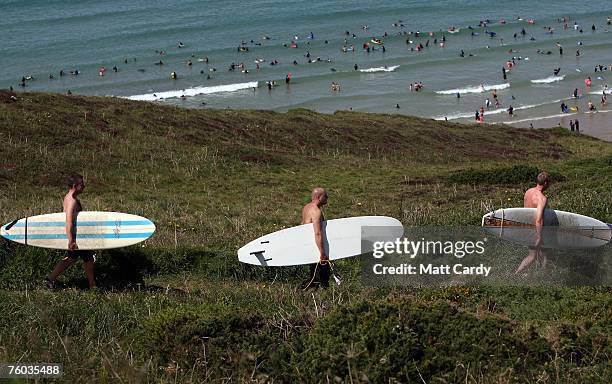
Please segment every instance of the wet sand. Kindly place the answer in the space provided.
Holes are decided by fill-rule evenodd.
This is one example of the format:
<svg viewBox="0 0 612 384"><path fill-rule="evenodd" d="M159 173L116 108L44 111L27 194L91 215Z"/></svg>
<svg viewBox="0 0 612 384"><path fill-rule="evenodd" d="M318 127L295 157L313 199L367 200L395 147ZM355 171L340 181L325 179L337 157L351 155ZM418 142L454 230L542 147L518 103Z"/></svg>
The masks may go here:
<svg viewBox="0 0 612 384"><path fill-rule="evenodd" d="M574 120L578 119L580 124L580 133L588 135L607 141L612 142L612 110L589 113L585 113L569 114L557 117L528 120L522 120L516 123L508 122L503 123L517 127L526 128L530 128L530 123L535 128L548 128L561 126L570 130L570 120Z"/></svg>

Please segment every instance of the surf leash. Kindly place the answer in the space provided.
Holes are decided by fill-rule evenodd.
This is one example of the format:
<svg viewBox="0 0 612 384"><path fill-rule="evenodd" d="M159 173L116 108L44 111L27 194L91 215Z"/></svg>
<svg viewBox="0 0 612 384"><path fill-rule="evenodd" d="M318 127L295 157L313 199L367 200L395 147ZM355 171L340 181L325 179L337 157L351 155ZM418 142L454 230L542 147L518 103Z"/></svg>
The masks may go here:
<svg viewBox="0 0 612 384"><path fill-rule="evenodd" d="M335 281L338 286L341 284L342 280L340 276L333 267L332 263L328 259L328 264L329 264L332 275Z"/></svg>
<svg viewBox="0 0 612 384"><path fill-rule="evenodd" d="M312 277L308 283L304 286L303 291L307 290L312 284L316 278L317 272L319 265L329 265L330 271L331 269L332 276L334 280L338 286L342 283L342 280L340 276L335 270L333 267L333 265L330 260L319 260L316 264L313 273Z"/></svg>
<svg viewBox="0 0 612 384"><path fill-rule="evenodd" d="M311 285L314 281L316 277L318 266L319 268L320 262L319 260L315 266L315 268L313 272L311 280L306 284L302 290L305 291L310 288Z"/></svg>

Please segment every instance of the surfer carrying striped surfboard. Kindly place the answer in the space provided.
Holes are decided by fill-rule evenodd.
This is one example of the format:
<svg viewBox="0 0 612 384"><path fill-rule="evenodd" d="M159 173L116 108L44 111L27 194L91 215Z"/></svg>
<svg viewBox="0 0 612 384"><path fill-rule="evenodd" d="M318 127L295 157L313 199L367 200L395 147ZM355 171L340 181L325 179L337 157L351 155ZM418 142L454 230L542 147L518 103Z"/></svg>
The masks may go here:
<svg viewBox="0 0 612 384"><path fill-rule="evenodd" d="M67 183L70 189L65 196L63 202L63 210L66 215L66 222L65 229L68 241L68 249L66 257L59 261L51 273L45 280L46 285L50 288L54 287L57 277L66 269L75 263L79 257L83 260L83 264L84 268L90 288L95 288L94 267L94 252L87 250L79 250L76 240L77 236L77 216L83 209L77 195L83 192L85 185L83 177L78 174L73 174L68 178Z"/></svg>

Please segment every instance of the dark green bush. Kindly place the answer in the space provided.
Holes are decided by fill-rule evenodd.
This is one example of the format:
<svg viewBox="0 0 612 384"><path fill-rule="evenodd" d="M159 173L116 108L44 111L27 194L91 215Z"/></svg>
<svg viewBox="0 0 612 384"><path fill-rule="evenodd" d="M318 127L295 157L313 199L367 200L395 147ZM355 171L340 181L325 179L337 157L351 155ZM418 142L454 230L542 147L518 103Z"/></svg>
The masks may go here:
<svg viewBox="0 0 612 384"><path fill-rule="evenodd" d="M139 350L145 359L151 359L161 367L176 363L183 372L196 366L199 374L211 379L219 379L233 376L236 380L249 378L254 366L259 362L269 362L259 367L259 372L268 370L271 355L278 356L277 348L280 340L278 330L273 327L261 316L257 314L247 313L239 308L230 308L226 306L204 305L200 306L180 307L165 311L144 322L136 337L140 342Z"/></svg>
<svg viewBox="0 0 612 384"><path fill-rule="evenodd" d="M293 364L301 374L300 380L312 380L324 382L328 377L352 378L377 382L387 382L392 379L419 383L421 375L427 382L435 377L449 383L465 380L467 366L473 372L483 372L488 377L495 377L510 369L522 374L523 379L538 374L538 367L550 358L551 352L545 340L534 332L526 333L512 322L488 315L479 317L459 311L449 304L443 303L424 305L406 299L359 303L351 307L342 308L317 322L311 332L304 337L302 352L294 355Z"/></svg>

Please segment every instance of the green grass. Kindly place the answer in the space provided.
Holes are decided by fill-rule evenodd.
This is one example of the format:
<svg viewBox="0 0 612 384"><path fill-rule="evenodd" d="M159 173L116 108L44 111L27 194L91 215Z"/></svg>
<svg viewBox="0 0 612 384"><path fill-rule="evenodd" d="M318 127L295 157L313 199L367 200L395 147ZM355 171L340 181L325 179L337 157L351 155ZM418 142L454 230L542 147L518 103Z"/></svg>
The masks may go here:
<svg viewBox="0 0 612 384"><path fill-rule="evenodd" d="M556 179L548 193L552 207L612 221L607 202L612 201L612 144L560 130L529 130L483 125L461 125L402 116L341 112L329 116L300 109L281 114L265 111L189 110L127 100L43 94L17 94L16 102L0 91L0 221L62 210L63 178L72 171L86 175L87 187L81 199L86 210L111 210L139 214L154 220L158 228L156 235L141 246L101 253L95 269L106 294L88 292L81 267L75 266L60 278L68 288L52 293L41 288L40 281L60 258L61 253L0 242L0 361L63 362L66 382L118 381L131 382L245 382L423 382L606 382L610 376L612 313L609 287L539 287L375 288L364 286L356 259L337 264L346 283L325 291L302 292L295 287L306 276L305 268L265 269L239 264L235 252L241 245L263 234L300 223L300 210L314 186L321 185L330 190L326 218L374 214L395 216L406 226L437 225L479 225L482 214L491 209L518 205L538 170L547 169Z"/></svg>

